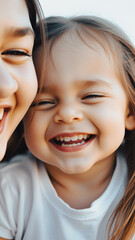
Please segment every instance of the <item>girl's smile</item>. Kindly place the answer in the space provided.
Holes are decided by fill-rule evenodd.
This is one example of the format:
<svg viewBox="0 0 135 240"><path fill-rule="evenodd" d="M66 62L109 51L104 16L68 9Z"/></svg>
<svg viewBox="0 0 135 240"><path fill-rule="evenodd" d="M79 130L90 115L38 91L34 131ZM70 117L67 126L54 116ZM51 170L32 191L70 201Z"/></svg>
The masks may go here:
<svg viewBox="0 0 135 240"><path fill-rule="evenodd" d="M66 133L60 134L55 137L54 137L50 140L51 144L59 150L65 152L70 152L79 151L85 148L86 147L94 140L95 136L94 134L81 133L77 133L78 132L74 133Z"/></svg>
<svg viewBox="0 0 135 240"><path fill-rule="evenodd" d="M31 115L32 108L27 114L24 122L25 132L25 139L29 149L35 156L49 165L56 167L64 173L73 174L85 173L90 170L95 166L100 166L100 162L103 161L112 166L115 158L115 151L122 143L127 125L128 119L128 102L124 88L121 83L119 75L115 69L115 63L113 57L109 51L105 51L96 41L87 36L85 40L86 44L76 36L74 32L71 39L70 32L66 32L53 44L51 51L48 51L47 63L45 77L44 87L40 96L37 96L34 103L38 104L35 114L31 122L27 128L27 121ZM37 66L41 63L37 56ZM50 46L48 42L48 48Z"/></svg>

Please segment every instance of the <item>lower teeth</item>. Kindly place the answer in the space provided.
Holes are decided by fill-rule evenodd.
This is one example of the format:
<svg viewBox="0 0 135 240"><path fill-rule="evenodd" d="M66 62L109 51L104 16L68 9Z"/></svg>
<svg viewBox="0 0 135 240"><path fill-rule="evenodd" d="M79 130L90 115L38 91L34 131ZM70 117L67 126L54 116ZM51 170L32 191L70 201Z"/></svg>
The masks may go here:
<svg viewBox="0 0 135 240"><path fill-rule="evenodd" d="M82 143L78 143L68 144L62 143L62 145L60 146L65 147L73 147L78 146L85 143L85 141L80 142Z"/></svg>

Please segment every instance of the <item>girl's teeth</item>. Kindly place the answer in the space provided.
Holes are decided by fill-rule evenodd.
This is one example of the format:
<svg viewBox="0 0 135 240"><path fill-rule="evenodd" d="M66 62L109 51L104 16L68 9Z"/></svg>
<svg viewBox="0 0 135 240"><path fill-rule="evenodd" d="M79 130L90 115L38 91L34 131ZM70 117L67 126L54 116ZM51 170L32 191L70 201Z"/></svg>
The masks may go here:
<svg viewBox="0 0 135 240"><path fill-rule="evenodd" d="M63 137L61 136L56 138L57 141L65 141L63 142L75 141L85 139L89 138L88 137L88 135L87 134L81 135L83 134L80 135L76 135L72 137Z"/></svg>
<svg viewBox="0 0 135 240"><path fill-rule="evenodd" d="M65 139L62 137L61 136L59 140L62 141Z"/></svg>
<svg viewBox="0 0 135 240"><path fill-rule="evenodd" d="M64 141L69 142L70 141L70 137L64 137L63 139Z"/></svg>
<svg viewBox="0 0 135 240"><path fill-rule="evenodd" d="M78 138L80 140L84 138L84 137L88 135L79 135Z"/></svg>
<svg viewBox="0 0 135 240"><path fill-rule="evenodd" d="M71 141L75 141L78 140L78 136L74 136L70 138Z"/></svg>
<svg viewBox="0 0 135 240"><path fill-rule="evenodd" d="M74 147L85 143L85 141L80 142L82 143L78 143L68 144L62 143L62 145L60 146L65 147Z"/></svg>
<svg viewBox="0 0 135 240"><path fill-rule="evenodd" d="M88 135L84 135L83 138L86 139L87 139Z"/></svg>
<svg viewBox="0 0 135 240"><path fill-rule="evenodd" d="M2 108L0 108L0 120L2 120L4 113L4 109Z"/></svg>

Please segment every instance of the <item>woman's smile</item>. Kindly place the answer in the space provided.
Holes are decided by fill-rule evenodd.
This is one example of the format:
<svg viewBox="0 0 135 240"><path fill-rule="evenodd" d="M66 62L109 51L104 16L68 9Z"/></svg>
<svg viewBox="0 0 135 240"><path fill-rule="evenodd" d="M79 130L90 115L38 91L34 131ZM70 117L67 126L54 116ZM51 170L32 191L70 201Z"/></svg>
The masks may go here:
<svg viewBox="0 0 135 240"><path fill-rule="evenodd" d="M7 116L10 110L10 107L8 106L4 106L6 107L0 107L0 135L3 131L6 123Z"/></svg>

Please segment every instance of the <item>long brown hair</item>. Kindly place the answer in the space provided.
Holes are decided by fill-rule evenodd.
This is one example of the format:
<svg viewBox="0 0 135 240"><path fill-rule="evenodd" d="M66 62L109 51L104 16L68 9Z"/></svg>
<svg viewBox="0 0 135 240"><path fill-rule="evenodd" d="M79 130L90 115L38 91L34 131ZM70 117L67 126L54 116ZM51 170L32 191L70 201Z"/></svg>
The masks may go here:
<svg viewBox="0 0 135 240"><path fill-rule="evenodd" d="M116 68L129 100L129 104L130 114L135 115L135 50L132 44L126 35L121 29L110 22L101 18L90 16L82 16L80 17L71 18L57 17L51 17L46 20L48 36L48 39L51 40L51 48L55 40L56 40L65 32L71 29L76 32L81 40L85 42L83 35L83 33L88 34L104 48L107 52L110 50L113 56L113 59L116 63ZM131 239L135 232L134 224L135 222L135 130L130 131L126 130L124 141L121 147L122 147L125 153L127 161L128 169L128 175L129 175L127 188L124 196L117 206L110 219L109 225L108 238L110 240L127 240Z"/></svg>

